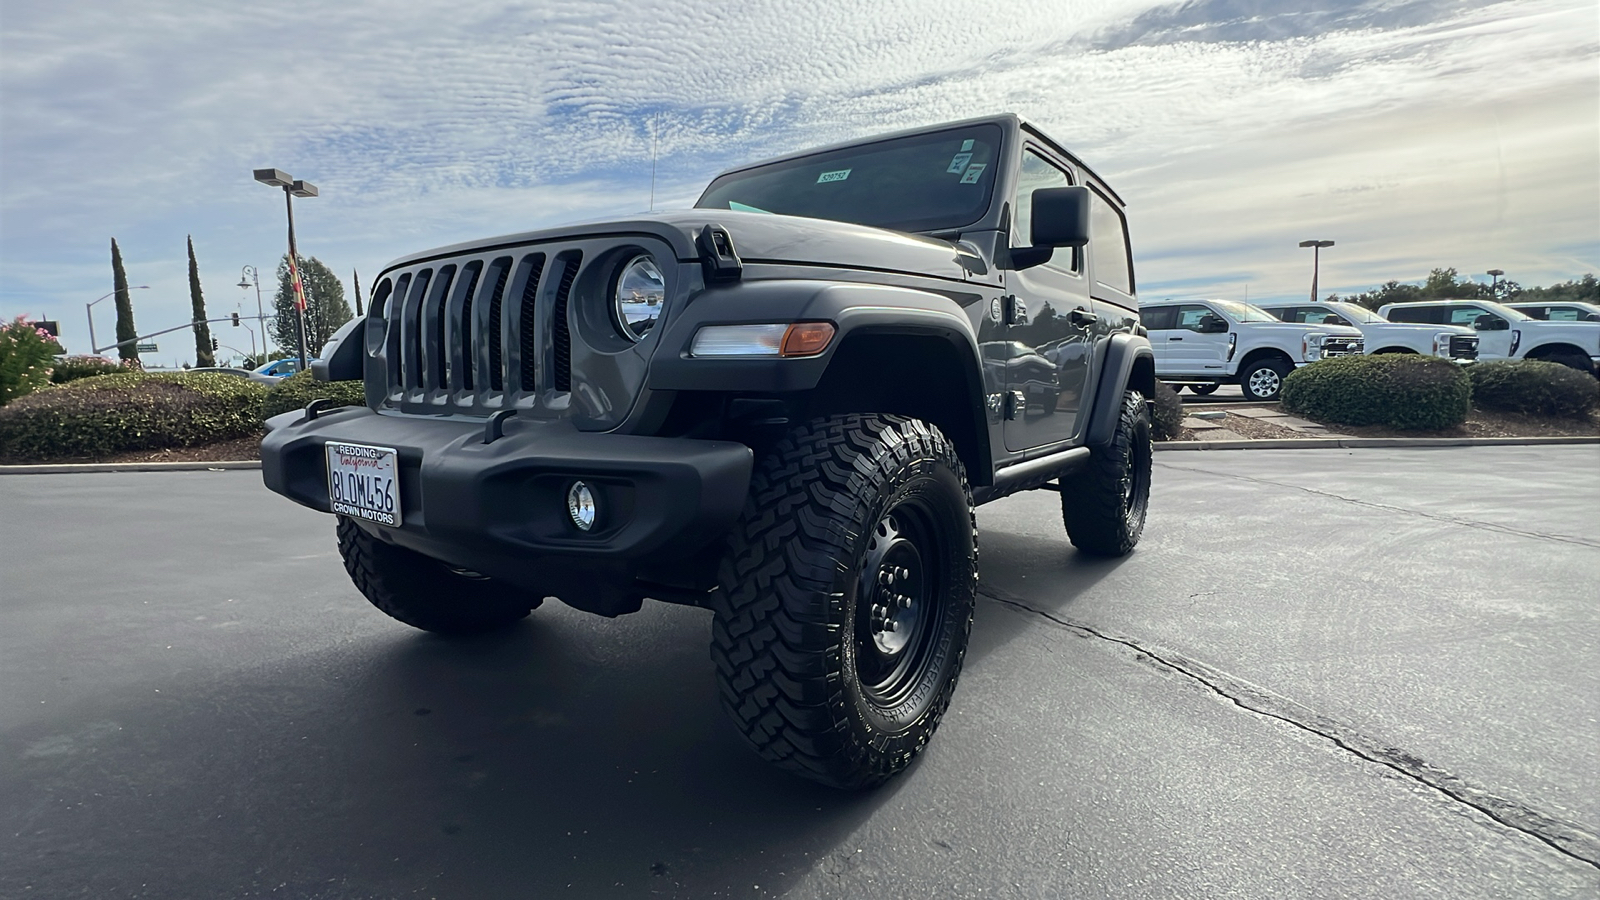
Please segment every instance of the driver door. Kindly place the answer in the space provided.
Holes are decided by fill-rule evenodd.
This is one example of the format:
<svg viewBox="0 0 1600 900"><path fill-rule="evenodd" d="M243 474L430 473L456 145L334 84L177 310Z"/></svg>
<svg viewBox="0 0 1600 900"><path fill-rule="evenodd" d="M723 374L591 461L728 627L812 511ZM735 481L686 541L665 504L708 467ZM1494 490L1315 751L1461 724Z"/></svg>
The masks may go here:
<svg viewBox="0 0 1600 900"><path fill-rule="evenodd" d="M1182 304L1177 307L1176 319L1172 331L1167 332L1167 366L1176 374L1221 376L1225 368L1229 335L1226 330L1218 333L1201 332L1202 322L1211 319L1227 322L1225 317L1203 304Z"/></svg>

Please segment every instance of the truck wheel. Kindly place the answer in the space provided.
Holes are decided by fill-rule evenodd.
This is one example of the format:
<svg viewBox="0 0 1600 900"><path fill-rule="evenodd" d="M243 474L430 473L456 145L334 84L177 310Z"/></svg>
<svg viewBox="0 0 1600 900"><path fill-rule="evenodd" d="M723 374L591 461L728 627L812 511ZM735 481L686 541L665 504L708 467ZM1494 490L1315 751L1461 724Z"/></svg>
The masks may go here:
<svg viewBox="0 0 1600 900"><path fill-rule="evenodd" d="M543 599L480 576L463 574L430 557L385 542L367 533L348 517L339 516L337 526L338 544L347 571L357 588L374 606L397 620L424 630L447 634L472 634L508 626L527 616Z"/></svg>
<svg viewBox="0 0 1600 900"><path fill-rule="evenodd" d="M1071 542L1083 552L1104 556L1122 556L1130 552L1138 542L1146 519L1152 467L1152 431L1149 410L1144 398L1138 391L1129 390L1125 394L1117 428L1108 448L1094 451L1086 467L1060 481L1063 520Z"/></svg>
<svg viewBox="0 0 1600 900"><path fill-rule="evenodd" d="M804 777L844 790L877 786L905 768L930 740L950 702L964 658L972 621L977 581L976 527L971 495L957 451L939 430L921 421L895 416L851 414L818 418L789 432L757 465L745 507L720 567L711 652L724 705L736 727L763 758Z"/></svg>
<svg viewBox="0 0 1600 900"><path fill-rule="evenodd" d="M1214 383L1207 384L1194 384L1188 385L1189 390L1194 394L1202 396L1212 394L1218 389L1219 385Z"/></svg>
<svg viewBox="0 0 1600 900"><path fill-rule="evenodd" d="M1544 361L1557 363L1592 375L1596 373L1589 359L1581 353L1567 351L1552 353L1545 357Z"/></svg>
<svg viewBox="0 0 1600 900"><path fill-rule="evenodd" d="M1281 393L1283 380L1291 369L1289 365L1278 359L1267 358L1253 363L1241 374L1239 382L1247 399L1262 401L1276 400Z"/></svg>

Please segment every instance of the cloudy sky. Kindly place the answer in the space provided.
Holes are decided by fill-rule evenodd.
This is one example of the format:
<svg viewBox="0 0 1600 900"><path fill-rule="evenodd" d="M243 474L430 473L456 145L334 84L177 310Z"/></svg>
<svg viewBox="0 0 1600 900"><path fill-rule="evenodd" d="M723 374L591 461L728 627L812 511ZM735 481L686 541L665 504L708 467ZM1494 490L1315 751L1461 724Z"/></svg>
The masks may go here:
<svg viewBox="0 0 1600 900"><path fill-rule="evenodd" d="M711 175L737 162L877 132L1008 110L1038 122L1108 179L1128 202L1141 295L1266 299L1308 291L1311 260L1300 239L1336 239L1322 266L1323 291L1354 292L1447 265L1474 275L1495 267L1527 286L1600 273L1600 12L1594 0L1382 0L1014 1L1000 6L938 5L919 0L408 2L260 2L0 0L0 315L60 319L69 351L88 351L83 304L111 290L109 239L117 238L127 264L141 332L181 324L189 317L184 236L193 234L210 313L236 309L241 265L271 271L284 249L282 194L252 182L249 170L272 165L319 185L323 196L296 204L300 250L364 284L391 258L438 244L649 207L652 145L656 147L656 207L688 206ZM188 341L174 335L150 363L186 360ZM97 330L111 332L110 302L97 306ZM222 328L225 342L248 349L248 335Z"/></svg>

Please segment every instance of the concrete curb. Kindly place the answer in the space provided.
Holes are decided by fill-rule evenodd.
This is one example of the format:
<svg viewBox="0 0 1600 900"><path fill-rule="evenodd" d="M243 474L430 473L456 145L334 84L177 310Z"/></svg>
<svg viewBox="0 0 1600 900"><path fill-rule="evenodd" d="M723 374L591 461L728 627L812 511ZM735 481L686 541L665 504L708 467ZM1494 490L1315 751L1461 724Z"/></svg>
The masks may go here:
<svg viewBox="0 0 1600 900"><path fill-rule="evenodd" d="M151 471L195 471L245 469L261 469L261 463L258 459L241 461L198 461L67 464L0 465L0 475L52 474Z"/></svg>
<svg viewBox="0 0 1600 900"><path fill-rule="evenodd" d="M1558 436L1554 437L1464 438L1343 438L1273 439L1230 441L1170 441L1154 443L1154 450L1161 451L1304 449L1334 449L1422 447L1497 446L1600 444L1600 436ZM249 470L262 468L259 460L233 461L130 462L122 463L7 465L0 465L0 475L51 474L156 471Z"/></svg>
<svg viewBox="0 0 1600 900"><path fill-rule="evenodd" d="M1177 441L1157 442L1152 446L1159 451L1275 449L1339 449L1417 447L1504 446L1590 444L1600 444L1600 436L1558 436L1552 437L1412 438L1332 438L1274 439L1231 441Z"/></svg>

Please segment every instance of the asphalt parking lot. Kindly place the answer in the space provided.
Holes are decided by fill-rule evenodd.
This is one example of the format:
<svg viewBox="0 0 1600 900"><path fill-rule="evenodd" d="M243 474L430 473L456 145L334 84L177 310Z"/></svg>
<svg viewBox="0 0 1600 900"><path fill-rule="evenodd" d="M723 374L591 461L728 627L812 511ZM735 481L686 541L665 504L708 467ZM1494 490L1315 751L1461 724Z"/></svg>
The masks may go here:
<svg viewBox="0 0 1600 900"><path fill-rule="evenodd" d="M951 712L927 753L905 776L874 794L842 795L772 771L744 750L716 707L706 612L651 603L638 615L608 621L549 603L508 634L456 642L409 630L368 607L343 575L328 519L265 492L255 471L0 476L0 897L956 897L1596 897L1600 874L1600 446L1161 452L1145 541L1124 561L1083 559L1065 542L1053 493L1030 492L980 509L983 591L966 670Z"/></svg>

